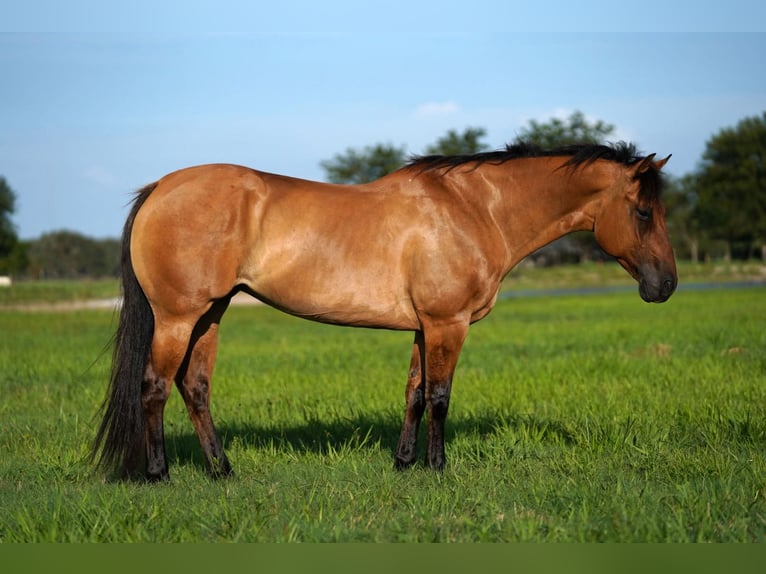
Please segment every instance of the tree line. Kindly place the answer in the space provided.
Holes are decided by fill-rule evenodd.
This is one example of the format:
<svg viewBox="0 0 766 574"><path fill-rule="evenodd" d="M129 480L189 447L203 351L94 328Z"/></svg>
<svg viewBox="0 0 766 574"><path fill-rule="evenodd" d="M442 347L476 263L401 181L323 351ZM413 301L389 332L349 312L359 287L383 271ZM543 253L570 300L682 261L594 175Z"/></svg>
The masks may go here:
<svg viewBox="0 0 766 574"><path fill-rule="evenodd" d="M10 276L34 279L71 279L87 277L104 277L115 276L119 273L120 253L120 243L118 239L97 240L73 231L63 230L47 233L32 241L23 241L19 239L11 219L16 207L16 195L4 177L0 177L0 276Z"/></svg>
<svg viewBox="0 0 766 574"><path fill-rule="evenodd" d="M709 138L696 170L681 177L667 177L664 198L667 210L666 219L677 258L698 261L705 259L766 259L766 112L759 116L746 117L734 126L724 128ZM31 241L19 241L11 217L15 209L16 195L6 180L0 176L0 274L36 279L117 276L120 264L119 239L93 239L74 231L62 230L47 233ZM358 184L375 180L405 165L409 159L405 145L378 143L360 149L350 148L320 163L327 181L343 184ZM575 111L566 119L554 118L547 122L530 121L515 139L548 148L577 143L604 143L612 141L616 126L599 120L589 121L582 112ZM546 265L607 257L599 248L592 233L582 232L568 235L530 256L536 263ZM461 131L451 130L424 149L424 155L469 155L489 150L484 127L469 127Z"/></svg>
<svg viewBox="0 0 766 574"><path fill-rule="evenodd" d="M13 251L5 258L0 260L0 275L10 275L17 278L32 279L69 279L115 277L119 276L121 251L120 240L115 238L95 239L78 232L67 230L60 230L43 234L38 238L27 241L16 241Z"/></svg>

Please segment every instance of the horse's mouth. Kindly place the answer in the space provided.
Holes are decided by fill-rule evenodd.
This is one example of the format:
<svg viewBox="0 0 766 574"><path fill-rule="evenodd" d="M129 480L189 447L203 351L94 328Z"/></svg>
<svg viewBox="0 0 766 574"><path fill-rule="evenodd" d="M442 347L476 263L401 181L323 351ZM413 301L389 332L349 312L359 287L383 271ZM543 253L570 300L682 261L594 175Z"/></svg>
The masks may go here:
<svg viewBox="0 0 766 574"><path fill-rule="evenodd" d="M677 286L677 277L675 273L661 271L652 267L643 269L635 268L623 259L617 258L618 261L621 265L639 284L639 295L645 302L656 303L661 303L667 301L674 292Z"/></svg>
<svg viewBox="0 0 766 574"><path fill-rule="evenodd" d="M646 281L642 280L639 283L639 293L641 297L645 302L654 303L661 303L667 301L674 292L676 288L676 279L668 277L660 281L659 285L653 285Z"/></svg>

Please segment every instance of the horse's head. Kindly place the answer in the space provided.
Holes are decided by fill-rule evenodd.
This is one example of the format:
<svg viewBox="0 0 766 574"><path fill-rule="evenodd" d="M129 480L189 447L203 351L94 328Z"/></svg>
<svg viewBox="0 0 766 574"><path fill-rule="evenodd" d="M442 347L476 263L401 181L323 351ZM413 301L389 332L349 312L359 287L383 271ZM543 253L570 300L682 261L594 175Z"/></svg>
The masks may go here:
<svg viewBox="0 0 766 574"><path fill-rule="evenodd" d="M602 202L595 220L594 229L598 243L609 254L615 257L619 262L639 283L639 294L645 302L664 302L671 296L677 285L676 265L665 222L665 208L660 199L661 181L660 170L671 156L655 162L653 154L632 164L620 166L615 171L619 174L612 183Z"/></svg>

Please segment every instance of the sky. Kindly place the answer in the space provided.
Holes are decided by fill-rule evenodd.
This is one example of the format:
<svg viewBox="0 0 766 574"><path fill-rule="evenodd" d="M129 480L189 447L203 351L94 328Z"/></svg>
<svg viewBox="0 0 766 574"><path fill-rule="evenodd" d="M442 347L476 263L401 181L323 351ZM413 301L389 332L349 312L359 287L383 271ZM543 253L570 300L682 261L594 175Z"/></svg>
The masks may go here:
<svg viewBox="0 0 766 574"><path fill-rule="evenodd" d="M485 127L490 148L501 148L534 120L542 122L580 110L590 119L615 125L614 140L633 141L643 152L673 156L666 169L671 175L681 176L697 168L709 137L743 119L766 112L766 3L730 1L699 10L700 2L514 2L507 0L344 2L327 0L303 2L108 2L0 1L0 174L18 195L12 220L22 240L63 228L97 238L119 237L133 191L175 170L200 163L227 162L308 179L323 180L320 162L348 149L389 142L417 155L450 129Z"/></svg>

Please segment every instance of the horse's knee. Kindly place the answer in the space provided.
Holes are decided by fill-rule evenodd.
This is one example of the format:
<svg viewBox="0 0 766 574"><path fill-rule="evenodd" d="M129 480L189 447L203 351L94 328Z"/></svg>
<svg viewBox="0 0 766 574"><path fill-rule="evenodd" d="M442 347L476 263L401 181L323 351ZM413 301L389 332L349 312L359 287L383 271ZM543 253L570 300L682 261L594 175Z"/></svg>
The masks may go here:
<svg viewBox="0 0 766 574"><path fill-rule="evenodd" d="M428 401L430 407L431 417L436 420L442 420L446 419L449 406L451 389L451 385L447 384L438 384L433 386L429 394Z"/></svg>
<svg viewBox="0 0 766 574"><path fill-rule="evenodd" d="M423 414L426 404L424 389L420 386L408 390L406 401L407 408L413 412Z"/></svg>

